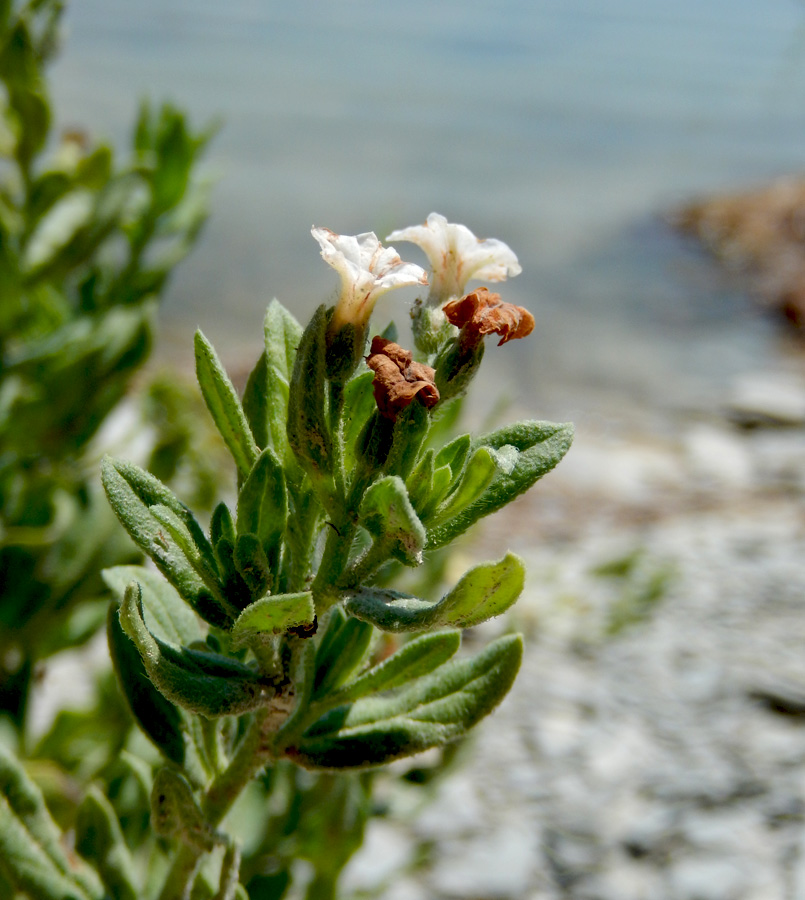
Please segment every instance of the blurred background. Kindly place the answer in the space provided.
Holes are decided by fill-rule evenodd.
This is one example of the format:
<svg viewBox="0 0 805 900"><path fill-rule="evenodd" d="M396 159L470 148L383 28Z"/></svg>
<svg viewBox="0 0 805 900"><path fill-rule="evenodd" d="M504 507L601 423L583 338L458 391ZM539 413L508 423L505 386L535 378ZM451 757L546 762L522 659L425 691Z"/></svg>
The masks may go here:
<svg viewBox="0 0 805 900"><path fill-rule="evenodd" d="M805 895L805 662L801 651L805 595L805 452L805 358L800 338L755 301L741 270L721 265L670 223L678 209L697 198L763 186L805 170L805 6L793 0L608 0L295 1L247 0L82 0L68 6L65 48L53 68L54 106L65 128L80 126L125 148L140 97L170 98L198 122L221 119L206 162L217 185L202 242L175 277L162 312L162 359L191 359L191 331L199 324L231 367L249 368L260 351L262 310L275 295L302 320L337 288L308 231L313 223L344 233L387 232L420 222L433 210L514 248L524 273L501 287L504 299L531 308L538 325L531 339L486 352L486 382L474 394L490 406L507 392L519 414L577 422L577 441L564 463L513 510L483 526L463 552L490 558L510 546L526 558L530 580L514 623L530 637L523 677L455 774L437 785L438 801L407 819L375 819L344 889L390 900L509 898L530 900L801 900ZM399 290L383 301L378 313L404 321L413 295ZM425 262L416 246L398 245L406 260Z"/></svg>
<svg viewBox="0 0 805 900"><path fill-rule="evenodd" d="M308 229L315 223L343 233L390 230L421 222L432 209L513 246L524 273L506 286L504 298L529 307L538 318L536 338L489 357L518 375L520 398L536 414L569 418L628 402L648 407L711 402L729 379L748 366L776 365L778 335L747 301L741 285L720 273L695 247L674 235L661 216L701 193L744 187L801 169L805 142L805 10L795 0L682 0L672 5L631 0L523 0L378 3L371 0L281 3L264 0L146 0L135 4L87 0L68 6L65 48L54 68L54 103L66 127L78 124L123 146L140 97L170 98L200 122L220 118L223 128L210 147L209 167L216 180L212 216L201 245L175 281L165 311L174 340L187 345L190 328L198 324L224 352L258 351L260 317L272 295L303 317L336 289L334 275L321 261ZM389 313L403 320L412 294L388 301ZM420 262L419 250L409 245L402 253Z"/></svg>

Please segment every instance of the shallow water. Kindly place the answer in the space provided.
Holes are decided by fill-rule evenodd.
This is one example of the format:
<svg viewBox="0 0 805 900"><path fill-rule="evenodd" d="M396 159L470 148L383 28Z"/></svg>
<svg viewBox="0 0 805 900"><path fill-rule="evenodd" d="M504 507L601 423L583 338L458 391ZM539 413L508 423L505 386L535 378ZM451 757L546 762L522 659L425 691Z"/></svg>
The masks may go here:
<svg viewBox="0 0 805 900"><path fill-rule="evenodd" d="M659 214L702 192L738 187L802 169L805 138L805 5L789 0L679 0L674 4L633 0L452 0L379 3L368 0L290 4L260 0L144 0L140 3L75 0L68 12L66 46L54 72L58 113L64 124L80 123L122 144L141 95L169 99L190 110L199 124L221 114L225 126L212 145L207 167L218 177L212 220L196 253L175 278L165 309L169 333L189 345L190 329L198 323L220 348L238 358L258 352L262 307L274 295L303 316L335 292L336 275L322 263L308 229L313 222L346 233L375 229L379 234L420 221L434 208L484 236L502 237L517 251L525 272L506 286L504 298L530 306L538 320L535 338L488 354L530 412L571 416L609 405L705 406L715 403L735 373L779 365L778 333L745 298L736 279L716 271L709 260L663 225ZM410 294L387 303L388 314L404 318Z"/></svg>

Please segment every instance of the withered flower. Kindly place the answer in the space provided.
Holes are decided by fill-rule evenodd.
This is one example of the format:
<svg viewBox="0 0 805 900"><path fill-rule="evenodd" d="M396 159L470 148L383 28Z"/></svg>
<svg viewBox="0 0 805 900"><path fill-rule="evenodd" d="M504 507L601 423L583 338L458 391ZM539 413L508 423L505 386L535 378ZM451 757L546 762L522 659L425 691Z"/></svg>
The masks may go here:
<svg viewBox="0 0 805 900"><path fill-rule="evenodd" d="M375 398L379 411L384 417L394 421L399 411L407 407L415 398L426 408L432 408L441 398L434 382L435 372L433 368L412 360L412 354L397 344L381 337L377 336L373 338L367 364L375 373L373 384Z"/></svg>
<svg viewBox="0 0 805 900"><path fill-rule="evenodd" d="M485 335L494 333L500 335L499 346L513 339L522 338L531 333L535 323L533 315L527 309L502 301L499 294L490 292L486 287L481 287L458 299L450 301L444 305L443 311L449 322L461 329L460 342L465 347L476 347Z"/></svg>

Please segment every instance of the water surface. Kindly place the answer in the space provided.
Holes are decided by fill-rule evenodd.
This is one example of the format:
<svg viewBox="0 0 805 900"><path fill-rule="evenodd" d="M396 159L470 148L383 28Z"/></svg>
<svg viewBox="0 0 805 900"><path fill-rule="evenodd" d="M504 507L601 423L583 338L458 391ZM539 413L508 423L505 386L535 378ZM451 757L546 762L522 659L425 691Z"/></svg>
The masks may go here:
<svg viewBox="0 0 805 900"><path fill-rule="evenodd" d="M506 286L505 298L531 307L539 325L534 339L492 353L492 366L516 384L519 399L535 414L587 414L603 401L669 405L711 404L738 371L779 365L778 334L742 294L738 279L720 275L699 251L670 234L659 214L702 192L745 186L804 168L805 134L805 6L792 0L679 0L671 5L654 0L439 0L299 2L184 0L75 0L68 12L65 50L54 71L59 117L123 144L141 96L173 99L202 123L220 115L225 125L212 146L207 165L218 179L212 219L198 250L177 275L165 308L170 333L188 342L197 323L224 350L241 360L258 351L262 310L273 295L304 316L335 292L336 275L323 264L308 230L313 222L346 233L389 230L422 221L432 209L511 244L525 272ZM387 303L388 314L404 318L410 293ZM423 261L416 248L409 247L409 259Z"/></svg>

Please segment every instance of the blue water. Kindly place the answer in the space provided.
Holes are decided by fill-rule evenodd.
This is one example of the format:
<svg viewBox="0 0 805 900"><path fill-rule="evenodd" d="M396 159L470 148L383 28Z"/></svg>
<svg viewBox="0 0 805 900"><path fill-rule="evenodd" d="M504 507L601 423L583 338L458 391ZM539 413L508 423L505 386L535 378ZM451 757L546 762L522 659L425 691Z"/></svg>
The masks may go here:
<svg viewBox="0 0 805 900"><path fill-rule="evenodd" d="M315 223L346 233L404 227L436 210L484 235L503 238L517 251L525 272L506 286L505 298L531 307L539 330L528 344L510 345L492 355L492 368L516 382L520 399L536 413L590 408L600 396L650 404L687 405L713 403L731 377L744 370L777 364L777 332L745 298L736 279L719 273L705 257L662 225L660 214L694 195L756 183L805 168L805 4L789 0L495 0L280 2L269 0L75 0L68 11L65 49L54 70L56 103L63 124L82 124L123 146L141 96L173 99L202 123L220 115L225 123L208 156L208 170L217 176L212 219L199 249L176 277L164 310L170 333L189 343L190 329L198 323L218 346L241 358L257 351L262 308L275 295L303 316L334 293L336 277L322 262L308 229ZM403 319L412 294L397 292L384 311ZM406 258L423 261L412 246Z"/></svg>

